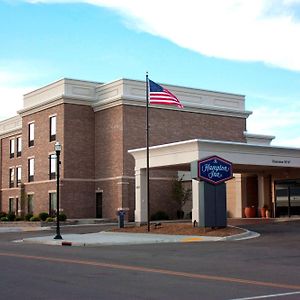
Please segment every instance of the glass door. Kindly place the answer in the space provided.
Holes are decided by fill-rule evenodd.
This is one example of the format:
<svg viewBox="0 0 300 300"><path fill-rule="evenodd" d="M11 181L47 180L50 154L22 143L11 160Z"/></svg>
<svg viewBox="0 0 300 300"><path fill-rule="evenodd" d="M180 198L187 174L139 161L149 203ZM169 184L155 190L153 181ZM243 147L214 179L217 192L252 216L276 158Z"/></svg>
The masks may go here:
<svg viewBox="0 0 300 300"><path fill-rule="evenodd" d="M275 182L275 187L276 213L276 217L285 216L291 217L293 215L300 215L300 183L297 181L277 181L279 182Z"/></svg>

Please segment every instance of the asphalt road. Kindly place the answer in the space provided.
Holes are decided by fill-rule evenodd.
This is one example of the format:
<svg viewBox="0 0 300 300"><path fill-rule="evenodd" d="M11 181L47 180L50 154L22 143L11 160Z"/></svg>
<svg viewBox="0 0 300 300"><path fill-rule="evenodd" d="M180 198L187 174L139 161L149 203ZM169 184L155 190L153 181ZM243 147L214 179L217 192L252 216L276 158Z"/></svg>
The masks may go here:
<svg viewBox="0 0 300 300"><path fill-rule="evenodd" d="M291 222L260 225L247 225L247 228L261 233L261 237L255 239L235 242L207 242L179 244L166 244L123 246L81 247L34 245L10 242L13 240L31 236L49 235L49 232L11 233L0 233L0 299L137 299L227 299L286 299L291 300L300 299L300 221ZM95 226L86 227L63 228L61 233L96 232L104 228Z"/></svg>

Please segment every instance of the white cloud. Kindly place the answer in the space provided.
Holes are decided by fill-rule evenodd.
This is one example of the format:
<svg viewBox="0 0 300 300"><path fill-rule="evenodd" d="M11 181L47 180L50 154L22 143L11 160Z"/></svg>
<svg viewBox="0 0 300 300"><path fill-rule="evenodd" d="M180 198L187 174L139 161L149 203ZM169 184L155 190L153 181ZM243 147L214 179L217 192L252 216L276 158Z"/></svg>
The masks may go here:
<svg viewBox="0 0 300 300"><path fill-rule="evenodd" d="M32 74L26 73L20 70L8 71L4 69L0 70L0 105L1 103L0 120L1 120L17 115L17 111L23 107L23 95L29 91L34 89L34 87L25 83L25 81L31 78Z"/></svg>
<svg viewBox="0 0 300 300"><path fill-rule="evenodd" d="M17 115L17 110L18 110L23 107L22 106L22 96L26 91L26 89L20 88L8 88L1 85L0 86L0 97L1 105L0 120L1 120Z"/></svg>
<svg viewBox="0 0 300 300"><path fill-rule="evenodd" d="M276 1L258 0L213 0L201 1L197 0L175 1L162 1L154 0L150 1L132 0L23 0L30 3L86 3L110 8L122 14L126 21L137 29L168 39L180 46L187 48L208 56L243 61L258 61L287 69L300 71L300 25L300 21L295 16L295 11L300 3L300 0L280 0Z"/></svg>

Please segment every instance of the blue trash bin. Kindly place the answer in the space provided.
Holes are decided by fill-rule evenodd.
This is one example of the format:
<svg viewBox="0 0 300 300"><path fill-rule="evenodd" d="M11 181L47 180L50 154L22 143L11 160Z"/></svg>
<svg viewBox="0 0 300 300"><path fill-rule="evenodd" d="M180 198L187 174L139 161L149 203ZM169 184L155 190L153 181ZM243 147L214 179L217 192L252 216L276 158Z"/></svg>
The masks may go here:
<svg viewBox="0 0 300 300"><path fill-rule="evenodd" d="M118 227L120 228L124 228L124 227L125 211L123 210L119 210L118 213Z"/></svg>

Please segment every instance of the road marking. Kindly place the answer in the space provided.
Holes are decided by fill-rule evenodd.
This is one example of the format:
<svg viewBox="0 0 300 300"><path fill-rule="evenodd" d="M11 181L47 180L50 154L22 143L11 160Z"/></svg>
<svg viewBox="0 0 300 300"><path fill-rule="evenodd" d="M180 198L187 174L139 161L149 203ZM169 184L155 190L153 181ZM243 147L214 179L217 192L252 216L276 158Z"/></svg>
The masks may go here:
<svg viewBox="0 0 300 300"><path fill-rule="evenodd" d="M246 300L263 299L269 298L280 297L294 295L300 294L300 291L296 292L284 293L278 294L274 294L258 296L252 297L242 298L230 299L233 300Z"/></svg>
<svg viewBox="0 0 300 300"><path fill-rule="evenodd" d="M174 271L163 269L156 269L144 267L125 265L92 261L80 260L67 259L52 257L48 257L27 255L14 253L0 252L0 256L7 257L14 257L26 259L36 260L43 261L58 262L81 265L85 265L97 267L101 267L105 268L122 270L135 271L147 273L165 274L166 275L184 277L188 278L205 280L218 281L258 286L270 287L275 288L281 288L300 291L300 285L293 285L260 281L249 280L245 279L218 276L202 274L182 272L178 271Z"/></svg>

